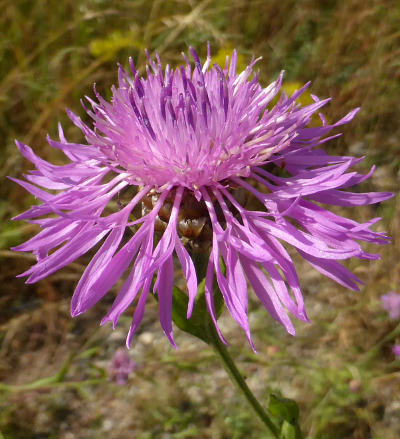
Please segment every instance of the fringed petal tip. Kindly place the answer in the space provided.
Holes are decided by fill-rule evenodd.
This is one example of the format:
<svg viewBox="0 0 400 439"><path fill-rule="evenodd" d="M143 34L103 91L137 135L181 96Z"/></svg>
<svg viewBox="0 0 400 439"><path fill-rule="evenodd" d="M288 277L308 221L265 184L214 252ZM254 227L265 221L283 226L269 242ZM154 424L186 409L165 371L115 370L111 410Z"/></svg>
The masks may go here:
<svg viewBox="0 0 400 439"><path fill-rule="evenodd" d="M17 147L24 156L24 154L25 152L30 149L27 145L16 139L14 141Z"/></svg>
<svg viewBox="0 0 400 439"><path fill-rule="evenodd" d="M258 353L258 352L253 343L252 339L247 337L248 341L253 352L253 353L257 355Z"/></svg>
<svg viewBox="0 0 400 439"><path fill-rule="evenodd" d="M306 323L311 324L311 321L308 316L304 307L300 309L298 309L298 315L296 317L300 320ZM295 335L294 333L293 335Z"/></svg>
<svg viewBox="0 0 400 439"><path fill-rule="evenodd" d="M25 284L30 285L36 283L36 280L33 280L29 278L25 281ZM16 277L18 277L22 276L20 275L18 276Z"/></svg>
<svg viewBox="0 0 400 439"><path fill-rule="evenodd" d="M114 330L116 329L117 321L108 315L104 316L106 317L103 317L100 323L100 326L104 326L107 323L112 322L113 331Z"/></svg>
<svg viewBox="0 0 400 439"><path fill-rule="evenodd" d="M176 350L177 350L179 349L177 344L176 344L174 340L171 341L168 337L168 339L172 348Z"/></svg>
<svg viewBox="0 0 400 439"><path fill-rule="evenodd" d="M71 307L70 313L71 317L75 318L76 317L80 315L81 315L87 311L87 309L81 308L83 309L79 308L73 309Z"/></svg>
<svg viewBox="0 0 400 439"><path fill-rule="evenodd" d="M25 247L25 243L24 243L22 244L21 244L17 246L10 247L10 250L18 252L21 252L26 251L22 249ZM29 251L31 250L26 250Z"/></svg>
<svg viewBox="0 0 400 439"><path fill-rule="evenodd" d="M388 200L394 197L396 194L392 192L381 192L379 193L381 196L379 202Z"/></svg>
<svg viewBox="0 0 400 439"><path fill-rule="evenodd" d="M126 339L125 344L125 345L128 350L130 350L132 343L132 338L129 338L129 333Z"/></svg>

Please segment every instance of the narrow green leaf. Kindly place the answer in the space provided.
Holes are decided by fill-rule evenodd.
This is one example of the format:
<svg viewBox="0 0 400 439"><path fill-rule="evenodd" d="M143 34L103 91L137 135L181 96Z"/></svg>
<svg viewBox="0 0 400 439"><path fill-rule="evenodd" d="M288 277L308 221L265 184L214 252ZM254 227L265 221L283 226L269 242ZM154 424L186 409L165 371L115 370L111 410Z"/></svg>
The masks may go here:
<svg viewBox="0 0 400 439"><path fill-rule="evenodd" d="M296 401L286 398L277 395L273 393L269 395L269 402L268 409L270 413L279 419L283 421L287 421L291 424L297 424L299 417L299 409Z"/></svg>
<svg viewBox="0 0 400 439"><path fill-rule="evenodd" d="M191 318L187 319L188 296L181 290L178 287L174 286L173 291L173 296L172 317L174 322L178 328L195 336L208 343L207 333L205 329L205 325L207 321L208 315L207 310L203 307L201 303L196 302Z"/></svg>
<svg viewBox="0 0 400 439"><path fill-rule="evenodd" d="M303 439L303 436L299 427L297 423L294 425L285 420L282 425L281 432L281 439Z"/></svg>
<svg viewBox="0 0 400 439"><path fill-rule="evenodd" d="M196 299L190 319L187 319L188 298L187 294L174 285L173 292L172 317L174 322L178 328L195 336L207 343L209 343L208 332L207 327L210 323L210 318L207 307L205 297L205 277L198 286ZM213 286L213 293L214 303L217 319L220 317L223 311L225 304L224 300L217 283L215 275L214 277ZM226 275L226 267L222 258L220 258L220 264L223 275Z"/></svg>
<svg viewBox="0 0 400 439"><path fill-rule="evenodd" d="M60 370L55 376L55 381L58 382L62 382L67 374L70 368L72 360L74 356L73 354L70 354L62 366Z"/></svg>

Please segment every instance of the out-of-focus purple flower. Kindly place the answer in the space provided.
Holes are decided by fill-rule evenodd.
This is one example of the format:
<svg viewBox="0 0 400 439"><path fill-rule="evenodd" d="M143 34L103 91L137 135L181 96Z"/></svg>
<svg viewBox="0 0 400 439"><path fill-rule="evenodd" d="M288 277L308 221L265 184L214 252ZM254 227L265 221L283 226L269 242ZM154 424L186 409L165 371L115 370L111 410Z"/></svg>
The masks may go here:
<svg viewBox="0 0 400 439"><path fill-rule="evenodd" d="M248 315L248 280L267 311L293 335L295 330L287 313L307 322L299 280L287 246L292 247L314 268L347 288L358 290L359 279L339 262L349 258L378 259L378 255L364 252L358 241L380 244L388 243L387 235L369 229L379 218L361 224L326 210L326 205L349 207L377 203L390 198L393 194L349 192L349 188L366 180L373 172L363 175L348 170L362 160L353 157L328 155L320 146L341 134L328 135L331 130L351 121L359 109L352 111L336 123L328 124L320 112L321 126L308 126L313 115L330 101L313 97L315 103L303 107L295 102L309 84L287 97L284 93L271 109L271 102L280 91L283 73L264 89L252 69L257 61L253 59L243 72L236 73L237 55L235 51L223 67L213 64L209 53L203 66L192 48L193 67L184 55L185 64L174 70L150 59L146 77L141 77L130 59L130 74L120 67L118 72L119 86L112 88L113 98L108 103L94 90L97 102L87 97L92 109L85 109L92 120L90 126L68 110L72 122L83 131L87 143L69 143L59 126L59 141L48 138L49 145L64 152L71 162L59 167L41 159L26 145L16 142L21 152L37 168L25 177L28 181L15 180L43 203L14 218L28 220L41 226L41 233L13 250L34 252L38 262L23 274L32 283L44 278L70 263L103 241L78 283L72 301L72 315L77 316L98 302L126 272L124 283L102 323L112 321L114 328L120 316L133 301L137 303L127 340L128 347L143 317L150 289L158 295L160 323L165 334L174 347L171 312L175 254L183 269L189 301L186 318L191 316L196 297L198 282L192 256L193 251L204 251L208 256L205 285L205 298L208 310L220 336L224 340L218 328L212 288L215 277L230 315L241 326L251 343ZM125 205L119 200L128 189L135 192ZM134 236L128 239L124 232L129 227L134 227ZM109 205L120 206L110 214Z"/></svg>
<svg viewBox="0 0 400 439"><path fill-rule="evenodd" d="M382 306L388 313L390 318L392 319L396 319L400 318L400 295L394 292L389 292L386 294L381 296L381 300Z"/></svg>
<svg viewBox="0 0 400 439"><path fill-rule="evenodd" d="M395 345L392 349L393 354L400 360L400 343L399 345Z"/></svg>
<svg viewBox="0 0 400 439"><path fill-rule="evenodd" d="M120 348L115 352L108 369L109 378L114 381L115 381L120 385L124 385L126 382L130 374L135 368L135 362L130 358L125 350Z"/></svg>

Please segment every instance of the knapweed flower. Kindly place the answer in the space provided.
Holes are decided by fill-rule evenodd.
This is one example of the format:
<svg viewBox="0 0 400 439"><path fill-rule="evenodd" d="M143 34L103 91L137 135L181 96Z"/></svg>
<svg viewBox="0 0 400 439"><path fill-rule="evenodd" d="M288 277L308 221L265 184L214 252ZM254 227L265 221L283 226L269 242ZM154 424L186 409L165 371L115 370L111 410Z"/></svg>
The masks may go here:
<svg viewBox="0 0 400 439"><path fill-rule="evenodd" d="M386 294L381 296L381 301L383 309L387 311L391 319L396 319L400 318L400 295L394 292L389 292Z"/></svg>
<svg viewBox="0 0 400 439"><path fill-rule="evenodd" d="M392 348L393 355L394 354L400 361L400 344L396 345Z"/></svg>
<svg viewBox="0 0 400 439"><path fill-rule="evenodd" d="M130 358L125 350L120 348L116 350L110 363L108 369L108 374L110 379L121 385L125 384L129 376L134 370L136 366L134 361Z"/></svg>
<svg viewBox="0 0 400 439"><path fill-rule="evenodd" d="M257 61L253 59L244 71L236 73L237 55L235 51L223 67L212 63L209 50L203 66L194 50L190 49L194 64L184 56L184 64L178 68L162 67L160 59L149 59L146 75L141 76L130 59L130 73L119 67L119 86L112 88L113 98L109 103L94 90L97 101L86 98L92 108L85 109L92 120L88 126L75 114L68 112L73 123L82 130L87 142L81 144L69 143L59 126L59 141L48 138L49 145L64 152L71 162L63 166L53 165L36 156L29 146L16 142L21 152L37 168L25 177L28 181L15 180L42 202L15 218L39 224L41 233L13 250L34 252L38 262L24 273L28 283L37 282L75 260L103 241L80 279L72 299L72 315L77 316L94 305L123 277L123 284L102 323L113 321L114 328L121 314L136 300L136 305L127 340L128 347L142 319L150 290L158 296L160 323L165 334L174 347L171 313L175 255L186 281L188 298L187 319L191 316L197 293L198 281L193 260L194 252L207 252L205 298L208 311L219 333L212 289L215 277L229 313L251 340L248 316L248 282L269 314L291 333L296 333L288 313L302 320L307 319L297 273L288 246L312 266L345 287L356 290L361 281L339 262L350 258L375 259L379 256L364 252L358 241L382 244L389 240L385 235L369 229L378 219L361 224L327 210L326 205L357 206L375 203L388 199L391 193L350 193L349 188L367 179L374 169L365 176L348 170L362 159L328 155L320 146L340 134L328 135L332 129L352 121L358 109L352 111L336 123L328 124L322 115L320 126L308 126L312 117L330 100L313 97L314 103L303 107L295 101L306 89L309 83L289 97L283 93L275 105L271 103L280 91L283 73L265 89L261 86L253 69ZM124 193L131 196L124 204Z"/></svg>

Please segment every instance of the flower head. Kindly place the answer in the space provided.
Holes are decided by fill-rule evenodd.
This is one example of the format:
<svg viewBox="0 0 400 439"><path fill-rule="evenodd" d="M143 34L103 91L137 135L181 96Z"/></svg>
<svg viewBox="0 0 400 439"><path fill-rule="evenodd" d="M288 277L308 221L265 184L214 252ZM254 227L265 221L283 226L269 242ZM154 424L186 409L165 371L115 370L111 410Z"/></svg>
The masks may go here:
<svg viewBox="0 0 400 439"><path fill-rule="evenodd" d="M395 356L400 360L400 344L393 346L392 351Z"/></svg>
<svg viewBox="0 0 400 439"><path fill-rule="evenodd" d="M389 292L386 294L381 296L381 301L383 309L385 309L388 313L390 318L392 319L396 319L400 318L400 295L394 292Z"/></svg>
<svg viewBox="0 0 400 439"><path fill-rule="evenodd" d="M137 302L127 340L129 344L142 319L150 290L158 295L160 323L165 334L174 346L171 314L174 277L174 254L181 265L186 282L189 301L187 317L191 316L196 297L198 281L191 253L197 251L209 252L205 286L205 299L209 313L219 332L211 287L215 277L229 313L242 328L251 342L248 314L248 280L265 309L292 334L296 333L288 313L302 320L307 319L297 273L286 247L291 246L312 266L345 287L356 290L361 281L339 262L349 258L375 259L379 256L364 252L358 241L382 244L388 241L385 234L369 230L378 219L361 224L329 211L324 205L353 206L376 203L391 197L389 193L352 193L348 188L364 181L374 170L363 176L349 169L361 160L345 156L329 156L320 146L340 134L328 135L332 129L351 121L358 110L354 110L334 124L328 124L321 114L321 126L308 126L312 118L330 99L320 100L314 96L314 103L303 107L295 102L309 84L287 97L284 93L274 107L271 103L280 90L283 74L264 89L252 69L257 61L253 59L243 72L236 73L236 51L223 67L211 63L210 52L203 66L194 50L190 49L195 66L184 56L185 64L174 70L150 59L146 76L141 76L130 59L131 74L118 67L119 86L112 88L112 102L107 102L95 91L97 102L88 97L91 108L86 110L92 121L89 127L74 113L68 112L73 123L81 129L86 139L84 144L69 143L59 126L59 141L48 138L49 145L64 152L71 163L58 167L37 157L27 145L17 142L20 152L37 167L22 181L14 179L43 203L16 217L39 224L43 231L14 250L35 252L37 263L21 276L28 276L28 283L36 282L75 260L97 244L103 242L82 275L72 299L72 316L79 315L99 301L125 273L124 282L102 323L112 321L115 327L120 316L133 301ZM125 230L134 227L134 236L127 239ZM124 205L120 200L124 193L131 194ZM120 206L112 214L108 208L112 205Z"/></svg>
<svg viewBox="0 0 400 439"><path fill-rule="evenodd" d="M117 349L113 356L108 369L109 378L117 382L117 384L121 385L125 384L128 378L131 373L135 368L135 362L130 358L125 350L121 349Z"/></svg>

